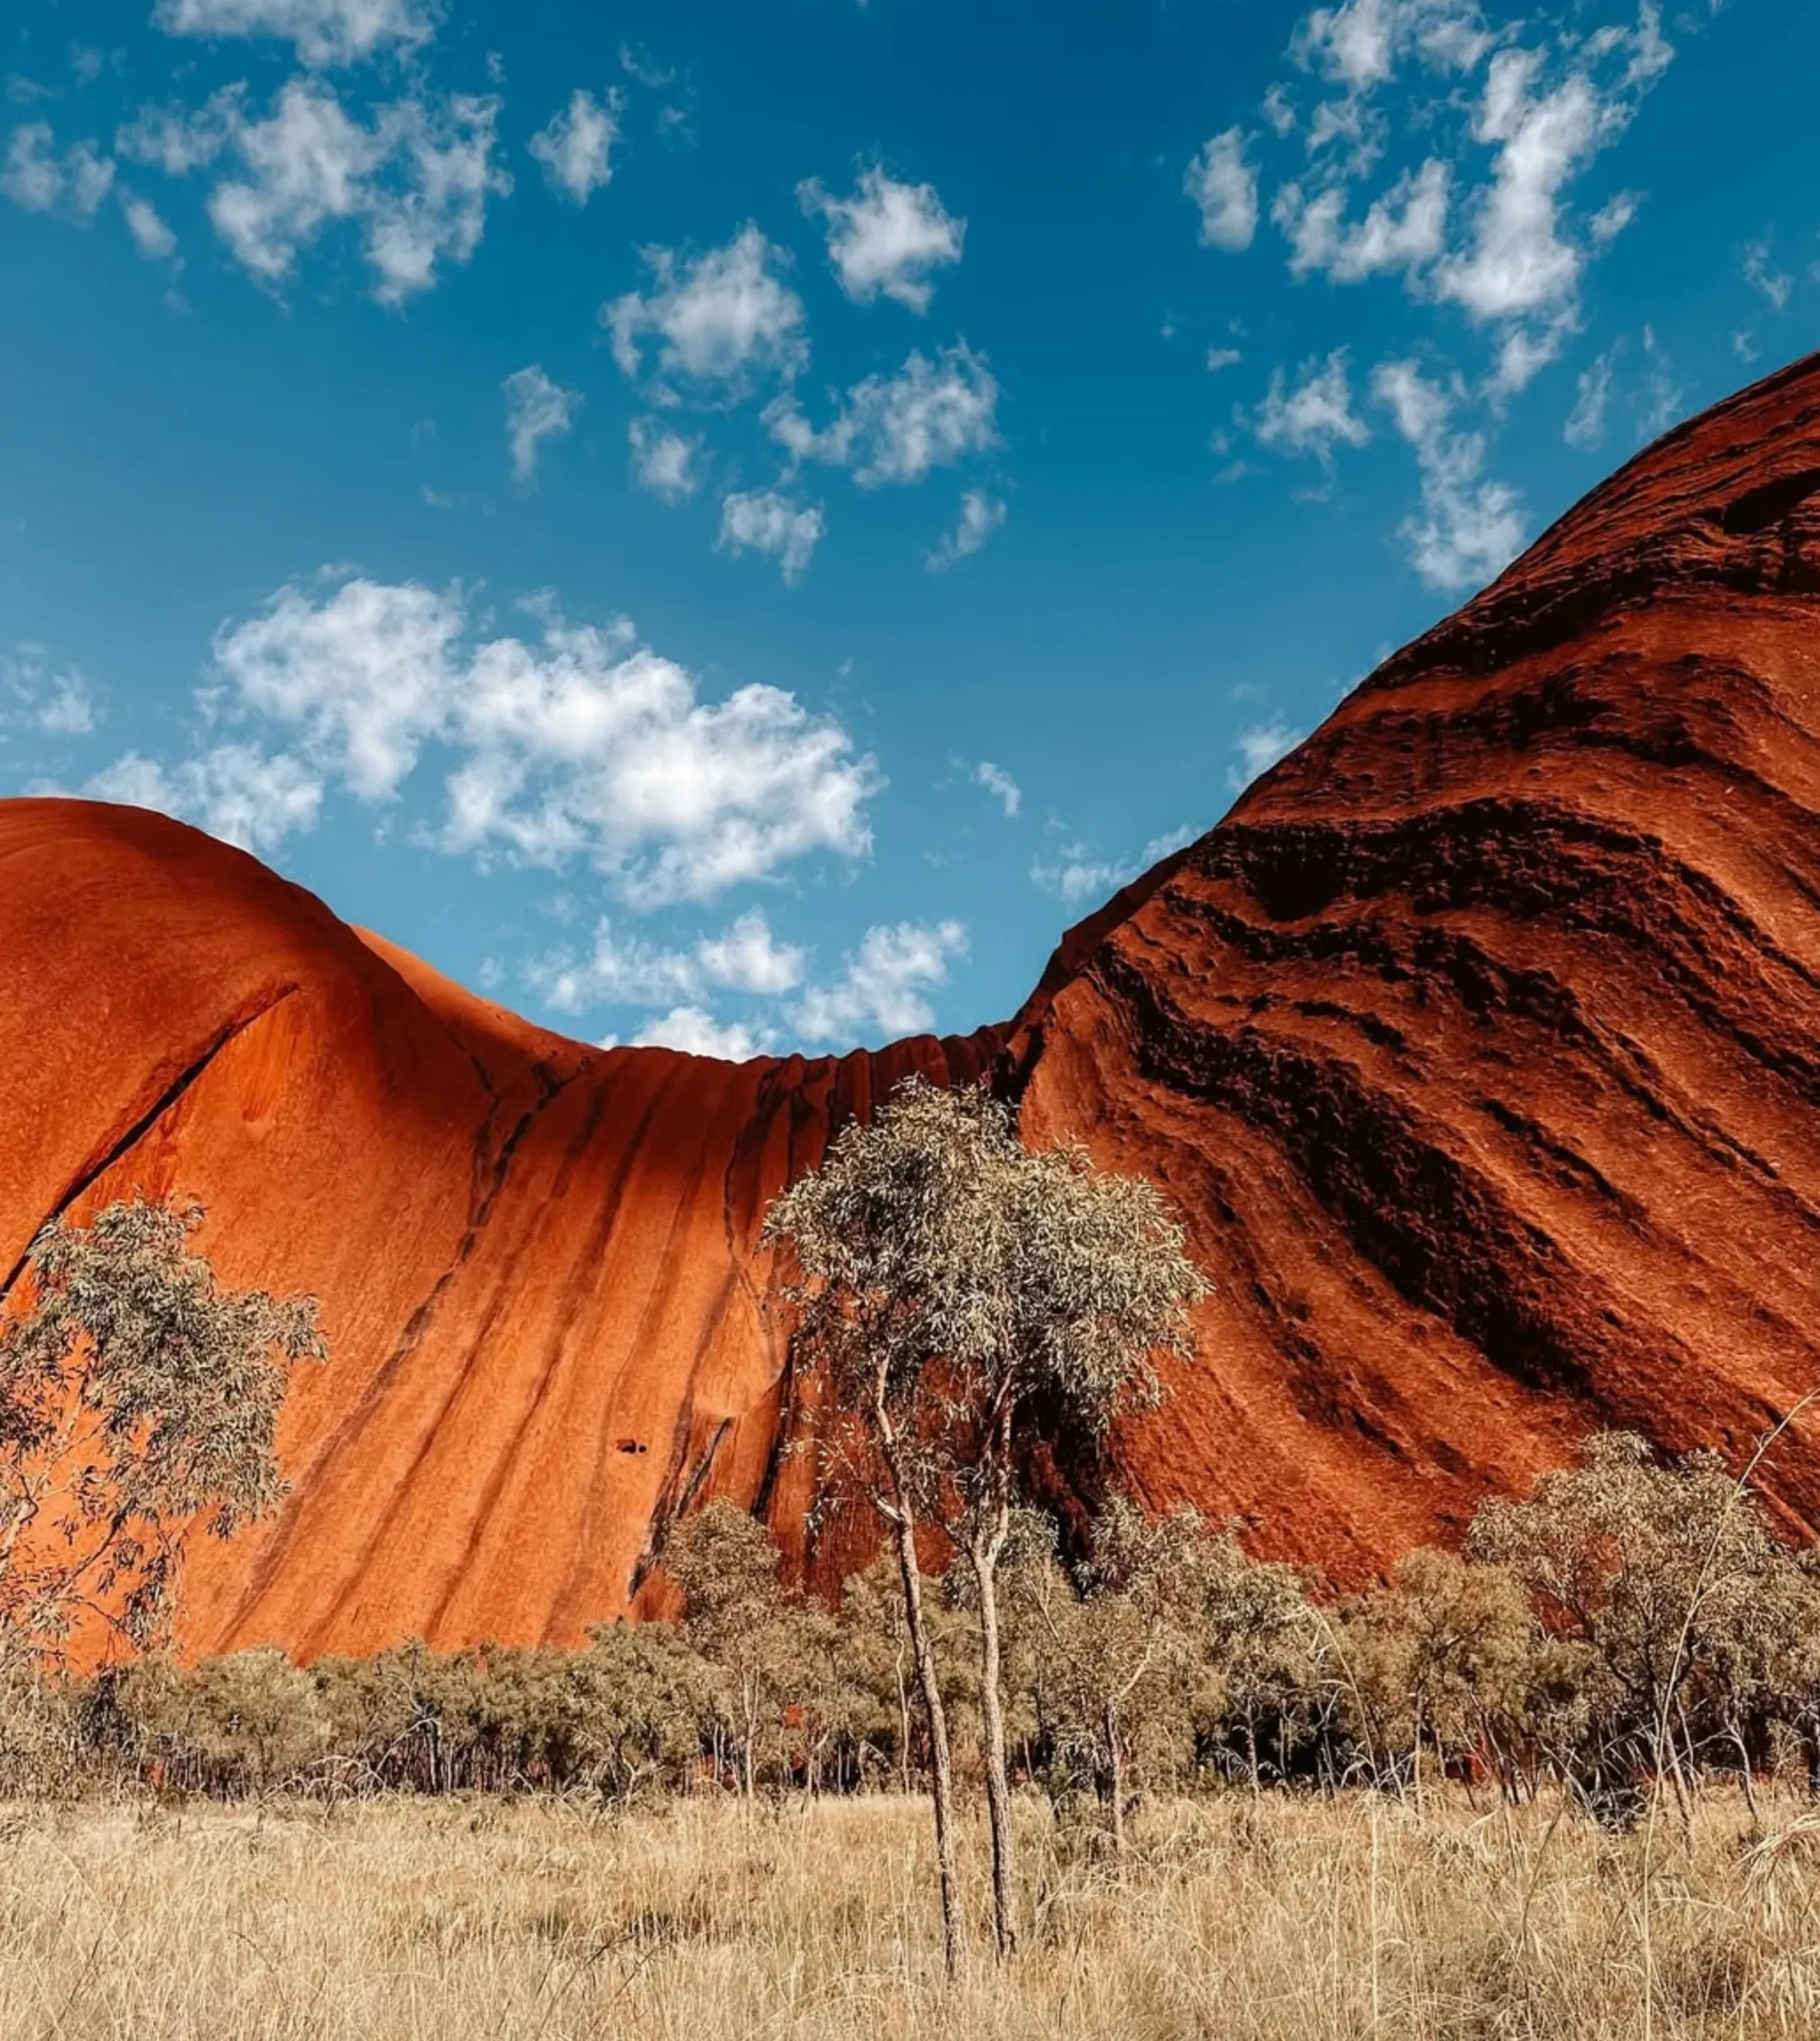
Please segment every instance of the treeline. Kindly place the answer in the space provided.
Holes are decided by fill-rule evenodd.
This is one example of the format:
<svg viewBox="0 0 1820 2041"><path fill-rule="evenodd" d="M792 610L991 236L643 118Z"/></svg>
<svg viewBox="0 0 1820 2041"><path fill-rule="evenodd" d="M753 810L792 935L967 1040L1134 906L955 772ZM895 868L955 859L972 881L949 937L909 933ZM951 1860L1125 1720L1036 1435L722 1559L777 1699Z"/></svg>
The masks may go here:
<svg viewBox="0 0 1820 2041"><path fill-rule="evenodd" d="M1820 1783L1820 1559L1773 1536L1752 1494L1708 1453L1665 1465L1640 1439L1606 1433L1525 1499L1485 1504L1460 1556L1421 1550L1368 1592L1334 1598L1291 1567L1248 1559L1234 1530L1182 1512L1156 1521L1116 1500L1101 1516L1088 1552L1067 1559L1034 1515L1016 1519L1000 1566L1002 1690L1013 1776L1045 1791L1062 1815L1102 1823L1116 1848L1131 1803L1143 1794L1228 1787L1331 1791L1362 1783L1419 1796L1443 1777L1517 1800L1557 1783L1599 1819L1621 1825L1658 1783L1688 1803L1700 1779L1726 1773L1746 1795L1777 1772ZM762 1526L719 1504L679 1526L663 1561L684 1606L678 1622L603 1627L577 1652L491 1646L442 1655L416 1645L301 1667L267 1650L184 1665L152 1654L94 1677L17 1671L0 1693L0 1791L12 1794L147 1787L233 1796L274 1790L586 1792L618 1804L679 1792L843 1793L921 1785L930 1756L897 1567L886 1560L851 1579L833 1608L790 1591ZM977 1600L967 1568L930 1583L927 1609L957 1764L975 1766L981 1746Z"/></svg>

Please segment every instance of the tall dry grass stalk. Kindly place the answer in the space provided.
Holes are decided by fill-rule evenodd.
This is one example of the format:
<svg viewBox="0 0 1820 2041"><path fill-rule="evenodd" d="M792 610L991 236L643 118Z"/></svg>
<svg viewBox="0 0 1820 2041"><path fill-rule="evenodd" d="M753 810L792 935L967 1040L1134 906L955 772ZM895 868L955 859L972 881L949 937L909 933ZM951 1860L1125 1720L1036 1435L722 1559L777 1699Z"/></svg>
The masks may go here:
<svg viewBox="0 0 1820 2041"><path fill-rule="evenodd" d="M0 2036L81 2041L772 2041L772 2038L1138 2041L1634 2041L1647 2004L1658 2036L1811 2036L1820 2030L1820 1825L1766 1796L1770 1834L1750 1841L1743 1808L1709 1801L1688 1846L1655 1846L1649 1962L1642 1944L1642 1838L1613 1838L1547 1805L1484 1813L1437 1795L1424 1811L1384 1797L1232 1796L1154 1807L1134 1823L1126 1863L1115 1874L1052 1825L1040 1803L1019 1802L1031 1937L1020 1960L945 1983L922 1804L880 1797L745 1810L718 1801L615 1819L559 1803L411 1800L183 1810L128 1807L0 1811ZM979 1946L989 1913L983 1835L969 1835L968 1905Z"/></svg>

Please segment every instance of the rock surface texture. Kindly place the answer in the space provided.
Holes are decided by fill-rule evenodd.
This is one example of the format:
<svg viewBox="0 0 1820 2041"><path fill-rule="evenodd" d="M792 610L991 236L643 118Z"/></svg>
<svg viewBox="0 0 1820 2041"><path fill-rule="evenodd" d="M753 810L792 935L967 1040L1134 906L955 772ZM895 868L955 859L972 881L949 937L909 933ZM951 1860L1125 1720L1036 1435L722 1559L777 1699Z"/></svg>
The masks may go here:
<svg viewBox="0 0 1820 2041"><path fill-rule="evenodd" d="M826 1575L838 1555L808 1549L808 1456L792 1454L783 1327L753 1241L768 1198L904 1072L994 1081L1022 1095L1030 1136L1082 1138L1103 1165L1150 1174L1177 1201L1217 1291L1170 1401L1115 1441L1117 1474L1149 1500L1246 1516L1255 1547L1357 1581L1613 1424L1742 1457L1820 1378L1820 358L1680 427L1595 492L1470 607L1390 661L1212 831L1075 930L1010 1026L833 1060L725 1062L568 1042L458 989L234 850L146 812L49 800L0 803L0 1280L46 1217L140 1190L198 1197L223 1280L319 1294L334 1361L298 1378L281 1435L293 1496L274 1523L199 1556L187 1642L360 1651L402 1638L576 1640L588 1624L651 1603L651 1563L677 1512L710 1492L761 1508L800 1566ZM1791 1515L1820 1523L1820 1424L1800 1420L1766 1462L1763 1482Z"/></svg>

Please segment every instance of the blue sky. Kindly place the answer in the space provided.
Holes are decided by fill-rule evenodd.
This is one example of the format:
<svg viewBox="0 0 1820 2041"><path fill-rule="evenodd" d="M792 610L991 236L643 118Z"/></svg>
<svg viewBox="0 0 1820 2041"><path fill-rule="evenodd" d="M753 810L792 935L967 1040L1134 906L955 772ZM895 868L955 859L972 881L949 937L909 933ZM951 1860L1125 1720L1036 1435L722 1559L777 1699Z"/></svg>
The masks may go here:
<svg viewBox="0 0 1820 2041"><path fill-rule="evenodd" d="M242 844L453 975L574 1034L708 1049L832 1048L1008 1015L1063 928L1164 848L1201 829L1382 656L1457 604L1645 438L1814 344L1820 11L1794 0L1594 1L1522 11L1462 0L1349 0L1312 10L1252 0L12 0L0 56L0 792L55 786L163 806Z"/></svg>

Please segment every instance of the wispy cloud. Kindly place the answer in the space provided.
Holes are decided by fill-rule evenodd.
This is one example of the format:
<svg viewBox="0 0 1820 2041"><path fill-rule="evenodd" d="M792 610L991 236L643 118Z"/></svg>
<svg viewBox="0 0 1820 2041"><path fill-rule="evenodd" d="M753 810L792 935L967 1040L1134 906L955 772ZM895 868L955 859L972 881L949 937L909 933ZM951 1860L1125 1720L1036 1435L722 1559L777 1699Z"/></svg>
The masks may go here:
<svg viewBox="0 0 1820 2041"><path fill-rule="evenodd" d="M971 490L963 494L959 521L926 557L926 563L931 572L944 572L961 560L981 551L992 535L1004 525L1008 511L1004 501L981 490Z"/></svg>
<svg viewBox="0 0 1820 2041"><path fill-rule="evenodd" d="M539 450L544 441L567 435L572 428L574 416L584 401L580 392L556 383L536 364L509 375L502 386L506 400L508 438L514 474L521 482L529 482L535 473Z"/></svg>
<svg viewBox="0 0 1820 2041"><path fill-rule="evenodd" d="M973 782L1000 800L1007 819L1016 819L1020 812L1023 793L1017 782L1008 773L991 761L981 761L976 765L973 774Z"/></svg>

